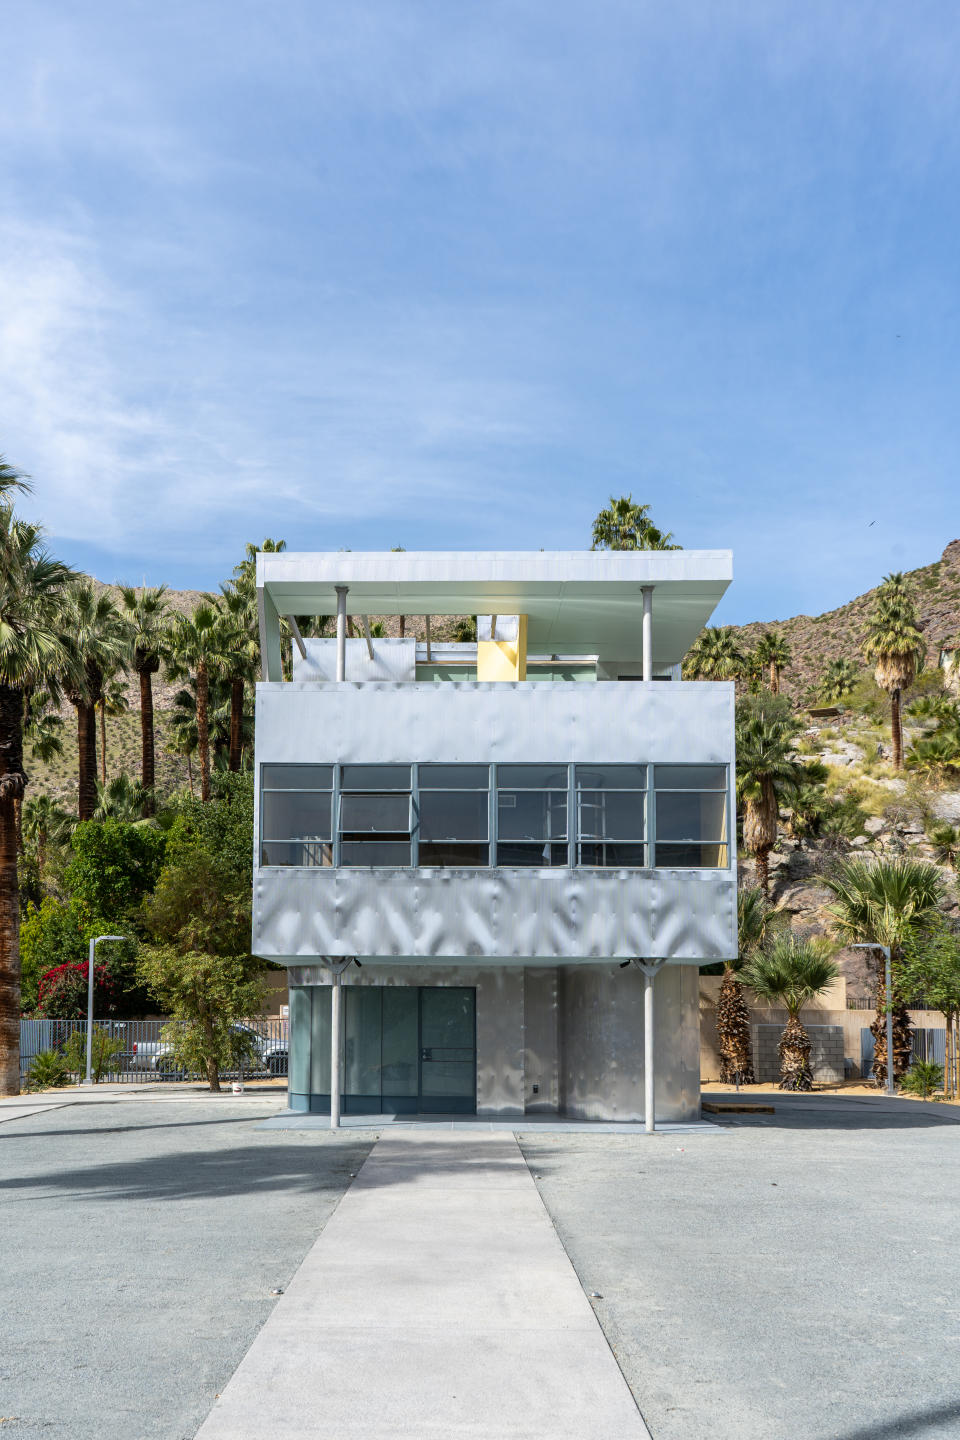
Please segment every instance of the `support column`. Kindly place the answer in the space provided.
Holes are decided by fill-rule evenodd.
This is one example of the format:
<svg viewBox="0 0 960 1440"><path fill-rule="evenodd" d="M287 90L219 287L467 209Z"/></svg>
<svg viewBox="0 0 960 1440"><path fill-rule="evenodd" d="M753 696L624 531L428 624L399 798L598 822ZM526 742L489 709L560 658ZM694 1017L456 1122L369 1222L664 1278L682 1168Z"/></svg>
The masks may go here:
<svg viewBox="0 0 960 1440"><path fill-rule="evenodd" d="M337 617L336 628L337 650L336 678L339 683L345 680L346 617L346 600L349 588L345 586L336 586L337 602Z"/></svg>
<svg viewBox="0 0 960 1440"><path fill-rule="evenodd" d="M343 972L352 962L352 958L327 962L332 974L330 1051L331 1059L330 1086L330 1127L333 1131L339 1128L341 1108L341 1040L342 1032L341 999L342 990L341 979Z"/></svg>
<svg viewBox="0 0 960 1440"><path fill-rule="evenodd" d="M661 960L636 961L644 976L644 1112L646 1133L653 1133L655 1129L655 1030L654 983L656 975L665 962Z"/></svg>
<svg viewBox="0 0 960 1440"><path fill-rule="evenodd" d="M646 585L641 587L643 604L642 619L642 681L648 682L653 680L653 646L652 623L652 608L653 586Z"/></svg>

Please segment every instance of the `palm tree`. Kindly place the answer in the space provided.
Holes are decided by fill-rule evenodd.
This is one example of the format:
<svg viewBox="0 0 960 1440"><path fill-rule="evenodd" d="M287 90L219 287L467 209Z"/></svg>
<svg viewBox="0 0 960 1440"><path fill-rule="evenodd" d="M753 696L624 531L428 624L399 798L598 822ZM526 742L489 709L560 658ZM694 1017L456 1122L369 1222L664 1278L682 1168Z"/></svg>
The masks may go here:
<svg viewBox="0 0 960 1440"><path fill-rule="evenodd" d="M230 687L230 734L228 768L235 772L241 770L244 706L248 685L255 685L259 663L259 625L255 596L253 601L233 584L229 582L221 586L221 594L217 602L221 619L223 651L229 657L226 674Z"/></svg>
<svg viewBox="0 0 960 1440"><path fill-rule="evenodd" d="M195 798L192 758L197 752L198 741L195 706L190 709L183 707L175 709L170 716L171 735L168 744L173 753L181 755L187 760L189 790L191 799Z"/></svg>
<svg viewBox="0 0 960 1440"><path fill-rule="evenodd" d="M103 787L107 785L107 741L106 716L117 717L127 713L129 709L125 684L117 678L115 673L105 678L98 707L100 730L100 782Z"/></svg>
<svg viewBox="0 0 960 1440"><path fill-rule="evenodd" d="M98 821L113 818L131 823L135 823L145 818L148 793L139 781L133 780L124 772L113 778L109 783L98 787L98 803L93 818Z"/></svg>
<svg viewBox="0 0 960 1440"><path fill-rule="evenodd" d="M165 585L137 590L130 586L121 586L122 605L129 624L133 668L138 676L140 692L141 752L141 781L146 794L146 814L155 813L155 732L152 681L167 653L170 616Z"/></svg>
<svg viewBox="0 0 960 1440"><path fill-rule="evenodd" d="M634 504L631 495L616 498L611 495L609 507L600 511L594 522L592 532L592 549L627 550L677 550L683 547L672 543L673 534L661 532L649 519L649 505Z"/></svg>
<svg viewBox="0 0 960 1440"><path fill-rule="evenodd" d="M201 801L206 802L211 798L210 779L211 766L210 758L209 703L211 677L228 672L232 658L225 644L225 634L220 615L212 598L208 597L194 611L191 617L177 615L171 631L172 658L168 666L174 677L191 675L195 682L197 737L201 768Z"/></svg>
<svg viewBox="0 0 960 1440"><path fill-rule="evenodd" d="M864 636L863 656L875 665L875 678L878 685L890 695L893 762L895 769L903 768L903 752L901 706L902 693L912 685L925 657L925 645L914 605L901 574L895 573L886 577L878 592L877 599Z"/></svg>
<svg viewBox="0 0 960 1440"><path fill-rule="evenodd" d="M757 951L741 972L742 979L758 997L769 1004L787 1008L788 1020L778 1047L781 1069L780 1090L811 1091L813 1083L810 1061L810 1039L799 1018L802 1007L829 988L839 974L839 968L831 958L829 944L823 940L803 939L791 934L776 937L767 949Z"/></svg>
<svg viewBox="0 0 960 1440"><path fill-rule="evenodd" d="M854 688L859 676L859 671L852 661L844 658L837 658L829 662L822 676L817 691L817 697L825 703L829 704L838 702Z"/></svg>
<svg viewBox="0 0 960 1440"><path fill-rule="evenodd" d="M707 680L736 680L744 673L747 663L746 657L738 642L736 632L732 626L706 627L684 659L683 668L685 678Z"/></svg>
<svg viewBox="0 0 960 1440"><path fill-rule="evenodd" d="M16 518L11 501L12 492L28 489L25 480L0 459L0 1095L14 1095L20 1092L19 1051L20 987L17 801L22 800L28 779L23 766L24 691L45 684L55 696L59 679L76 667L76 660L59 627L57 609L62 589L73 577L71 570L48 556L42 545L40 528Z"/></svg>
<svg viewBox="0 0 960 1440"><path fill-rule="evenodd" d="M738 973L764 943L777 924L783 923L785 916L771 909L760 887L748 887L738 891L738 958L725 963L717 1007L718 1046L721 1062L720 1078L723 1083L754 1084L749 1012L744 995L744 988Z"/></svg>
<svg viewBox="0 0 960 1440"><path fill-rule="evenodd" d="M894 1015L894 1075L896 1079L908 1069L913 1045L908 1010L896 993L897 970L907 939L935 923L945 886L937 868L928 862L901 858L878 860L871 864L858 860L841 860L821 881L836 897L829 907L834 934L844 943L865 942L890 947L894 995L887 998L883 964L878 954L876 1015L871 1027L875 1042L873 1072L878 1085L886 1080L886 1017L888 1002Z"/></svg>
<svg viewBox="0 0 960 1440"><path fill-rule="evenodd" d="M760 664L764 665L768 668L770 689L775 694L779 693L781 672L792 664L792 653L788 643L783 636L767 629L758 642L754 652Z"/></svg>
<svg viewBox="0 0 960 1440"><path fill-rule="evenodd" d="M23 809L23 826L25 835L34 844L38 869L42 875L46 862L48 848L50 844L58 845L64 843L68 837L71 826L71 819L49 794L40 794L24 802Z"/></svg>
<svg viewBox="0 0 960 1440"><path fill-rule="evenodd" d="M78 729L78 819L84 820L92 818L97 802L96 723L96 707L102 697L105 678L126 663L129 645L128 630L114 602L106 591L97 592L89 578L77 578L66 593L61 623L77 649L83 666L82 672L68 680L66 687L67 697L76 710Z"/></svg>
<svg viewBox="0 0 960 1440"><path fill-rule="evenodd" d="M745 847L755 858L757 879L764 894L769 894L769 854L776 842L779 808L798 793L809 780L806 766L791 753L797 729L792 722L768 716L762 710L742 720L737 727L736 791L738 800L743 805L743 838Z"/></svg>

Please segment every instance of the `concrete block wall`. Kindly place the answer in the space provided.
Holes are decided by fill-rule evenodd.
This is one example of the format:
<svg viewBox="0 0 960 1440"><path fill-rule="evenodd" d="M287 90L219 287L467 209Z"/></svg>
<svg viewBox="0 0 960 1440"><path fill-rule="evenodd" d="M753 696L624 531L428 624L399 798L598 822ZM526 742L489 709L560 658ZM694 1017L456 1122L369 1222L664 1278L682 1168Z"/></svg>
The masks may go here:
<svg viewBox="0 0 960 1440"><path fill-rule="evenodd" d="M838 1083L844 1080L844 1027L839 1025L825 1025L805 1024L811 1043L811 1065L814 1081L822 1083ZM757 1083L778 1082L780 1073L778 1047L784 1026L777 1024L756 1024L751 1027L753 1058Z"/></svg>

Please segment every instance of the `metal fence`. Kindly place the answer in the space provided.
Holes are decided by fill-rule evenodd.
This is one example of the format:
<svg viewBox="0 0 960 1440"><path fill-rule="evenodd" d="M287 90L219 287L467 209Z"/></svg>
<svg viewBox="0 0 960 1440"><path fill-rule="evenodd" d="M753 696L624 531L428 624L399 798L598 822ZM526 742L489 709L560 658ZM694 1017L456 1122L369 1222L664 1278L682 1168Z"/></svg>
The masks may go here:
<svg viewBox="0 0 960 1440"><path fill-rule="evenodd" d="M165 1020L137 1021L94 1020L93 1051L93 1076L105 1083L143 1083L206 1078L205 1072L185 1070L178 1065L172 1045L162 1037ZM238 1066L219 1070L222 1079L244 1079L288 1075L289 1020L272 1018L243 1021L232 1027L243 1059ZM27 1079L37 1054L53 1051L65 1058L77 1083L84 1078L87 1020L23 1019L20 1023L20 1069L22 1085Z"/></svg>
<svg viewBox="0 0 960 1440"><path fill-rule="evenodd" d="M915 1027L912 1032L912 1048L911 1063L915 1060L932 1061L945 1066L946 1056L946 1028ZM871 1073L875 1050L874 1036L868 1028L864 1027L861 1031L861 1075L867 1078Z"/></svg>

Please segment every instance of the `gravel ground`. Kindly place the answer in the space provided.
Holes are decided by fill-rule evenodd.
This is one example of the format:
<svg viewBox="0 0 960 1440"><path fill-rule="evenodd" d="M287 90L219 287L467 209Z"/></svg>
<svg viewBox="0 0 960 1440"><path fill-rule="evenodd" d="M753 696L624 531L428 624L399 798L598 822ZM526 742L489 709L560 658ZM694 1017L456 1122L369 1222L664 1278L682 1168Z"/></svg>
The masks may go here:
<svg viewBox="0 0 960 1440"><path fill-rule="evenodd" d="M955 1108L875 1098L792 1097L776 1095L774 1116L742 1116L726 1121L719 1132L656 1137L521 1135L521 1145L549 1212L587 1292L600 1292L595 1309L655 1440L883 1440L896 1436L958 1440L960 1427L960 1121Z"/></svg>
<svg viewBox="0 0 960 1440"><path fill-rule="evenodd" d="M217 1101L141 1101L75 1106L0 1124L0 1426L3 1436L87 1440L190 1440L276 1302L269 1291L288 1282L373 1145L373 1135L257 1131L257 1122L277 1112L275 1103Z"/></svg>

